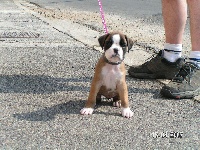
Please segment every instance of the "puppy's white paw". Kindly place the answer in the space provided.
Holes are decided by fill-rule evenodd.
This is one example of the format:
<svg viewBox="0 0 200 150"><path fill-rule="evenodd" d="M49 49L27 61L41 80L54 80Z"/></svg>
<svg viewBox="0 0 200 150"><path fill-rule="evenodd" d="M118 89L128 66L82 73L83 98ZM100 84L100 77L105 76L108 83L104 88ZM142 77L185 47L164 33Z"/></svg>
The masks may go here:
<svg viewBox="0 0 200 150"><path fill-rule="evenodd" d="M80 113L83 115L91 115L93 113L94 109L92 108L84 108L80 110Z"/></svg>
<svg viewBox="0 0 200 150"><path fill-rule="evenodd" d="M113 106L116 107L120 108L121 106L121 102L119 101L115 102L113 102Z"/></svg>
<svg viewBox="0 0 200 150"><path fill-rule="evenodd" d="M131 111L129 107L127 108L122 108L122 116L127 118L131 118L133 116L133 112Z"/></svg>

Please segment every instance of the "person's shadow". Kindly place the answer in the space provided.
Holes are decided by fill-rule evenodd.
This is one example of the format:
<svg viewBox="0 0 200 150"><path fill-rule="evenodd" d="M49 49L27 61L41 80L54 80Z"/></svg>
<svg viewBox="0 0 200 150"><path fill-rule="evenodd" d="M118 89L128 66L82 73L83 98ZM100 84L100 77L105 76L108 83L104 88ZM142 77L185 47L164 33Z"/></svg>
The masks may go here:
<svg viewBox="0 0 200 150"><path fill-rule="evenodd" d="M0 93L15 93L36 94L49 94L54 93L60 91L71 91L75 92L78 91L83 92L87 92L89 91L89 87L84 83L89 82L90 82L91 78L91 77L69 78L54 78L50 76L40 75L0 75ZM47 107L43 109L32 112L23 113L19 114L15 114L12 116L20 120L37 121L48 121L54 119L54 117L58 114L79 114L80 109L84 106L85 101L84 100L81 100L77 101L67 101L69 102L59 104L51 107ZM76 84L76 81L77 82L81 84Z"/></svg>
<svg viewBox="0 0 200 150"><path fill-rule="evenodd" d="M47 107L43 109L32 112L23 113L17 114L13 114L13 118L14 117L20 120L35 121L49 121L54 119L56 115L61 114L80 114L80 110L84 105L85 101L80 100L78 101L71 101L64 103L59 104L51 107ZM66 119L68 119L67 117Z"/></svg>
<svg viewBox="0 0 200 150"><path fill-rule="evenodd" d="M24 93L31 94L29 93L36 94L47 94L54 93L58 91L88 91L89 89L89 87L73 86L69 83L80 82L90 82L91 78L90 77L70 78L54 78L50 76L40 75L0 75L0 93Z"/></svg>
<svg viewBox="0 0 200 150"><path fill-rule="evenodd" d="M83 92L89 92L89 87L84 83L89 82L91 82L91 77L69 78L54 78L50 76L40 75L0 75L0 93L17 93L38 94L49 94L54 93L58 91L70 91L74 92L78 91ZM69 101L65 103L63 103L50 107L46 107L42 109L32 112L20 113L16 113L12 116L20 120L37 121L48 121L54 119L57 114L80 114L80 109L84 107L85 100L77 100L75 101ZM151 93L155 93L157 89L151 89L139 88L132 86L134 87L129 88L129 94L132 93L142 93L146 92ZM100 107L103 105L109 105L112 103L103 102L105 103L102 103L98 106L96 107ZM77 82L81 84L69 84L71 83L75 83ZM129 76L126 81L130 80ZM98 113L104 114L104 112L100 112ZM141 81L136 81L139 82Z"/></svg>

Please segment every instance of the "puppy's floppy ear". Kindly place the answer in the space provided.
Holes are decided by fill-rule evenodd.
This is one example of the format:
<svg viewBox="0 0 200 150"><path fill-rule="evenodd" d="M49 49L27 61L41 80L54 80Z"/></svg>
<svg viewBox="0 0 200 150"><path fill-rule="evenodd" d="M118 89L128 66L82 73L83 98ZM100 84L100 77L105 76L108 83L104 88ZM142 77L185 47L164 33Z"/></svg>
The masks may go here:
<svg viewBox="0 0 200 150"><path fill-rule="evenodd" d="M105 41L110 34L108 34L110 33L106 34L102 36L101 35L98 39L99 43L103 50L105 43Z"/></svg>
<svg viewBox="0 0 200 150"><path fill-rule="evenodd" d="M127 42L128 51L128 53L131 48L132 48L133 44L133 40L129 38L125 35L125 38Z"/></svg>

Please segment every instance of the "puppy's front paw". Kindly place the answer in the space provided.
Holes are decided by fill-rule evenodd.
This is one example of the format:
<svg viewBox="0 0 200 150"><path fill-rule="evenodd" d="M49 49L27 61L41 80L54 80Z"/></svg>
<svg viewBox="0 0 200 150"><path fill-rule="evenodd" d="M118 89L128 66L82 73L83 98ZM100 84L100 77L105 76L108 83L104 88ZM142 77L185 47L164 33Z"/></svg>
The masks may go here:
<svg viewBox="0 0 200 150"><path fill-rule="evenodd" d="M133 116L133 112L131 111L129 107L127 108L122 108L122 116L127 118L131 118Z"/></svg>
<svg viewBox="0 0 200 150"><path fill-rule="evenodd" d="M92 114L94 109L92 108L84 108L80 110L80 113L83 115L91 115Z"/></svg>

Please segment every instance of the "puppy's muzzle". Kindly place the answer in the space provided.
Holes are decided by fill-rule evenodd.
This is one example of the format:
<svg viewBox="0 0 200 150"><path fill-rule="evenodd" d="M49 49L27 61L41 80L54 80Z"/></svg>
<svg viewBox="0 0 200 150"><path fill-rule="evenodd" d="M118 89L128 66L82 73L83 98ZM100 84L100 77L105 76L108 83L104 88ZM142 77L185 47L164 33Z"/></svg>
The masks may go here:
<svg viewBox="0 0 200 150"><path fill-rule="evenodd" d="M120 58L120 56L118 52L119 50L116 48L113 49L114 53L111 57L112 58L116 57Z"/></svg>

